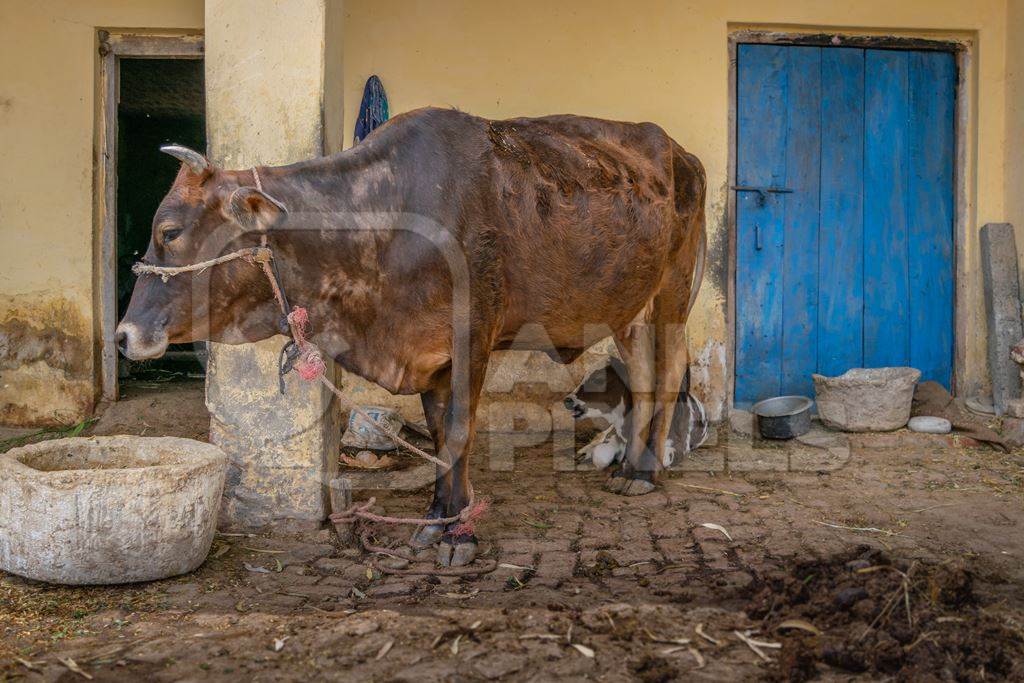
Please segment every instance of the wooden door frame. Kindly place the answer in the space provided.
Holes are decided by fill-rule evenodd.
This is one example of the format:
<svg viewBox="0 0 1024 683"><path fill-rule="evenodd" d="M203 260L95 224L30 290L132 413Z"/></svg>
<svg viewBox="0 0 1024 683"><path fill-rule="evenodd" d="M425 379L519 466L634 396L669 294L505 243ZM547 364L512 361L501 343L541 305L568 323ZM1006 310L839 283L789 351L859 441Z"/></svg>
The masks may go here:
<svg viewBox="0 0 1024 683"><path fill-rule="evenodd" d="M971 67L975 43L970 35L951 34L948 38L936 38L914 33L876 35L839 28L824 28L798 32L745 26L731 28L728 37L729 70L728 75L728 153L727 171L728 183L725 216L725 228L727 233L726 322L728 336L726 348L726 406L728 413L734 409L736 378L736 279L737 233L736 192L732 189L736 184L737 162L737 127L738 47L742 44L771 44L787 46L849 47L871 49L922 50L949 52L954 55L957 71L954 123L954 259L954 322L953 337L954 341L952 387L954 394L958 386L965 386L967 324L968 278L962 277L967 267L965 250L961 246L967 242L970 200L968 176L968 133L970 124L970 90L972 86Z"/></svg>
<svg viewBox="0 0 1024 683"><path fill-rule="evenodd" d="M119 83L119 62L120 58L202 59L204 55L203 35L188 31L151 34L136 31L119 33L99 29L97 36L99 58L97 127L95 137L94 174L94 325L99 346L100 364L99 378L100 392L103 399L113 401L118 399L118 355L114 335L117 323L117 159Z"/></svg>

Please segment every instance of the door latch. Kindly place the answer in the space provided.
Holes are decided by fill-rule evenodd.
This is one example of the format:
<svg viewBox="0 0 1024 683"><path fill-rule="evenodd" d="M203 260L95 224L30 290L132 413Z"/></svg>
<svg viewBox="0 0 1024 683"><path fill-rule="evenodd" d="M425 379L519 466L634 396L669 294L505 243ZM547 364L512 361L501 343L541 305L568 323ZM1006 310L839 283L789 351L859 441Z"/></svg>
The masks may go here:
<svg viewBox="0 0 1024 683"><path fill-rule="evenodd" d="M733 186L732 189L738 192L757 192L759 196L758 201L759 207L764 207L766 203L767 194L786 194L795 192L789 188L754 186Z"/></svg>

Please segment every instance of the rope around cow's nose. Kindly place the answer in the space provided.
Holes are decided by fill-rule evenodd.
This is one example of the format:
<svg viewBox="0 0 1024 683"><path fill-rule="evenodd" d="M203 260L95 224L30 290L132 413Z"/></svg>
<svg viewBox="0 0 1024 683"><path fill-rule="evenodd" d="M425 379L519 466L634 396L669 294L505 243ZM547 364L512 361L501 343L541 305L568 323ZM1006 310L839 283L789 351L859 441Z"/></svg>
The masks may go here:
<svg viewBox="0 0 1024 683"><path fill-rule="evenodd" d="M144 274L152 274L159 275L165 284L171 277L188 272L202 272L211 267L239 259L243 259L250 263L268 264L273 256L271 249L265 245L260 247L244 248L216 258L184 266L157 266L141 261L134 263L131 270L137 276Z"/></svg>

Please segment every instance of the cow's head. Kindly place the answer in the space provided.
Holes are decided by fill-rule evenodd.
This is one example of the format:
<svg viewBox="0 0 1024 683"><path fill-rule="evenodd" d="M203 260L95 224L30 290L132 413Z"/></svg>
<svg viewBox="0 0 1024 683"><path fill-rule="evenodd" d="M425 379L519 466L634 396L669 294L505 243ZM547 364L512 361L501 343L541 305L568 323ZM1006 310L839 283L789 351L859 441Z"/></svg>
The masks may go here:
<svg viewBox="0 0 1024 683"><path fill-rule="evenodd" d="M236 343L267 338L276 332L278 313L268 284L260 269L238 259L198 274L184 273L164 280L157 274L141 274L136 282L127 311L116 329L117 347L129 358L137 360L160 357L170 343L184 343L206 339ZM283 222L287 212L282 204L254 187L251 171L226 171L215 168L202 154L180 146L164 146L161 150L183 161L173 185L154 214L151 239L143 261L156 266L185 266L211 259L237 249L259 244L260 235Z"/></svg>

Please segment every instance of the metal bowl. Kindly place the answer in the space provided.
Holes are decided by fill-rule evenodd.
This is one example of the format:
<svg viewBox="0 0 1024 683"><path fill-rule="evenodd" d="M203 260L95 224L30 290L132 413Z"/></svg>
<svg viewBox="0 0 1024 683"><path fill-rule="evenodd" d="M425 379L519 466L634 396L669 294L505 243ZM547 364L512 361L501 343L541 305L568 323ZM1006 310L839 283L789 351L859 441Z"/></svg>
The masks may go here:
<svg viewBox="0 0 1024 683"><path fill-rule="evenodd" d="M810 429L810 411L813 405L813 400L803 396L781 396L767 399L759 402L753 406L752 411L756 417L760 434L763 438L774 439L790 439L807 433Z"/></svg>

